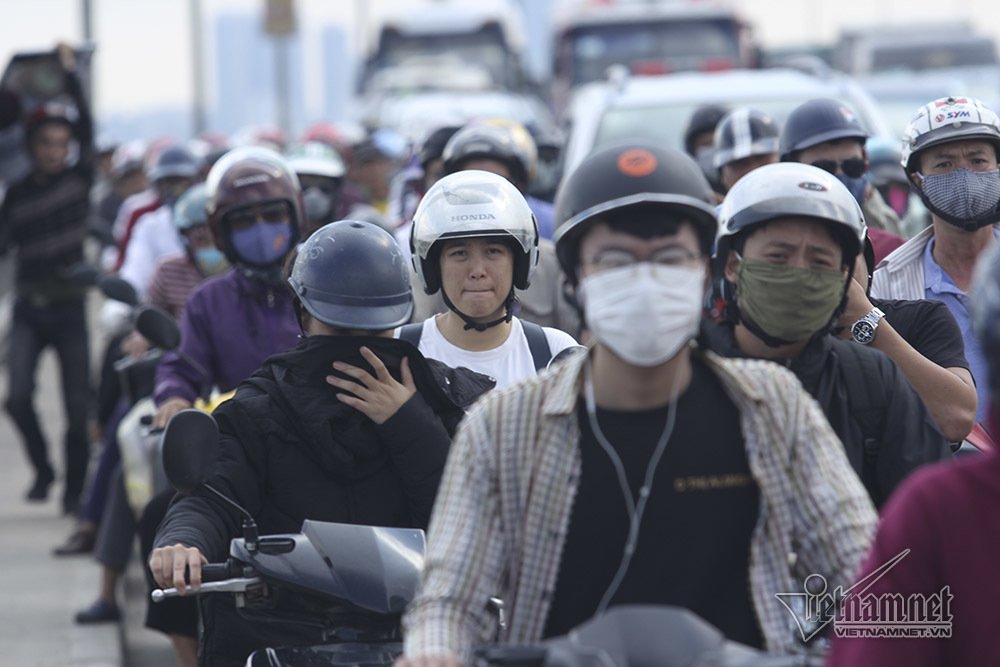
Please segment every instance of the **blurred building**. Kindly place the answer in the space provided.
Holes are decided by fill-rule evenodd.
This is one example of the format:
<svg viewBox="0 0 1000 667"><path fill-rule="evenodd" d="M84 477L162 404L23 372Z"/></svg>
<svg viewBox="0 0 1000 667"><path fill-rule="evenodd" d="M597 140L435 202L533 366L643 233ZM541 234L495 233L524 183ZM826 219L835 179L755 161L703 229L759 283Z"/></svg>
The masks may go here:
<svg viewBox="0 0 1000 667"><path fill-rule="evenodd" d="M275 44L273 39L264 33L262 19L258 13L230 13L217 16L213 25L214 76L212 86L213 109L209 116L209 127L228 134L250 125L277 125L279 121L277 108L275 73ZM304 78L303 51L300 34L288 38L288 77L290 128L293 135L305 125Z"/></svg>
<svg viewBox="0 0 1000 667"><path fill-rule="evenodd" d="M321 34L322 72L322 102L321 119L331 121L339 121L348 118L354 85L357 74L357 58L352 52L348 34L342 26L330 25L323 28Z"/></svg>

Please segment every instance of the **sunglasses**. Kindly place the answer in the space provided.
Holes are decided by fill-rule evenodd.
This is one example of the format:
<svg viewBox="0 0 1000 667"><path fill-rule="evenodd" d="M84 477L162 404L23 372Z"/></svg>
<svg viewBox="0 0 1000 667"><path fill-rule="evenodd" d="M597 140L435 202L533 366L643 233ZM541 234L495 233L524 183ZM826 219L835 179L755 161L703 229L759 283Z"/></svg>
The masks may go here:
<svg viewBox="0 0 1000 667"><path fill-rule="evenodd" d="M290 219L291 212L287 202L270 202L262 205L250 206L232 211L224 217L224 221L231 229L240 230L248 228L260 220L266 223L275 224L286 222Z"/></svg>
<svg viewBox="0 0 1000 667"><path fill-rule="evenodd" d="M814 167L822 169L836 176L838 169L847 176L851 178L860 178L865 172L865 159L856 157L854 158L849 158L839 162L830 159L818 160L811 163Z"/></svg>

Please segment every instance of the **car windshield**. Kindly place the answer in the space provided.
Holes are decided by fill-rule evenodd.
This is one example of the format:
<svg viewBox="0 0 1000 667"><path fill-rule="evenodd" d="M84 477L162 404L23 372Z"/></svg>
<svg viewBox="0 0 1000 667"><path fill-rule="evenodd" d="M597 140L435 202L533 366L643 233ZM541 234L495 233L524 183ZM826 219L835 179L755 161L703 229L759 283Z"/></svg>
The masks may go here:
<svg viewBox="0 0 1000 667"><path fill-rule="evenodd" d="M656 140L678 149L683 149L683 134L691 116L703 102L666 105L651 105L647 106L609 109L601 119L595 138L593 149L609 145L632 138L644 138ZM746 100L734 101L734 105L749 106L773 116L780 124L790 111L803 102L804 98L790 98L761 101Z"/></svg>
<svg viewBox="0 0 1000 667"><path fill-rule="evenodd" d="M919 71L935 69L990 65L997 64L996 50L992 40L969 40L967 41L929 46L925 45L907 45L879 47L872 52L872 71L878 71L901 69Z"/></svg>
<svg viewBox="0 0 1000 667"><path fill-rule="evenodd" d="M716 19L618 24L581 27L573 32L571 57L572 63L572 81L574 85L603 79L609 66L617 64L627 65L632 71L642 73L657 73L701 69L709 59L725 60L734 65L739 62L739 27L732 20Z"/></svg>

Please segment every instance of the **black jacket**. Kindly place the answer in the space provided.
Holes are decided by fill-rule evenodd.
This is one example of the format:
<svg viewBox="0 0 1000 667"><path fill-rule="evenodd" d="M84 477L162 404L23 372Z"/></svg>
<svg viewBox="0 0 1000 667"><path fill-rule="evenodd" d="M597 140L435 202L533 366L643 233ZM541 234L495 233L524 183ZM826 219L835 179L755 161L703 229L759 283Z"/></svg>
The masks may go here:
<svg viewBox="0 0 1000 667"><path fill-rule="evenodd" d="M850 463L861 479L874 504L879 507L903 479L920 465L952 458L951 449L919 396L892 361L882 353L853 342L824 335L813 339L798 358L787 364L805 388L819 403L832 427L843 443ZM848 397L850 391L877 396L885 412L878 416L879 434L874 455L866 461L864 428L861 423L860 410ZM730 357L745 357L735 342L733 326L725 322L703 328L708 346L719 355ZM844 369L847 364L860 364L866 371L863 376L869 386L862 388L852 386L852 378L860 375Z"/></svg>
<svg viewBox="0 0 1000 667"><path fill-rule="evenodd" d="M465 369L454 369L423 357L414 347L393 338L317 336L304 339L293 350L273 356L237 389L235 397L214 411L220 427L220 455L209 483L239 503L255 516L261 534L298 532L304 519L387 526L426 528L454 429L465 413L463 408L493 386L489 378ZM418 392L381 426L334 398L337 390L324 381L336 359L371 370L358 351L362 344L373 350L398 380L401 359L407 356ZM214 500L198 495L176 499L157 532L155 547L181 543L199 548L212 563L225 559L231 538L241 535L241 520L235 513ZM278 633L254 626L235 616L232 600L227 595L211 595L202 600L206 615L201 662L208 665L242 665L249 651L268 645L318 641L316 637L290 629Z"/></svg>

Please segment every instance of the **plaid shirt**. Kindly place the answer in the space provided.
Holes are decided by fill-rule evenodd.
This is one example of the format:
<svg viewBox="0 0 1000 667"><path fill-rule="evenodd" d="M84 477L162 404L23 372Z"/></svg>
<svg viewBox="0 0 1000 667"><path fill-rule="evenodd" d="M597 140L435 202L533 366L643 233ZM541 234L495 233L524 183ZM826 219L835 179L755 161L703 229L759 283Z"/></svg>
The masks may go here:
<svg viewBox="0 0 1000 667"><path fill-rule="evenodd" d="M494 594L505 600L508 627L499 638L504 643L532 643L541 639L554 589L581 469L580 434L575 408L582 382L583 355L578 355L549 372L509 389L491 392L469 412L454 442L430 524L422 587L404 618L406 656L456 654L467 662L474 644L490 642L497 632L496 616L486 606ZM769 651L788 652L797 649L794 621L773 594L802 592L804 578L813 572L825 575L831 592L838 584L847 587L869 545L878 519L865 491L845 457L842 446L817 405L788 370L761 360L723 359L705 351L704 357L741 413L741 425L750 469L760 489L760 515L751 540L749 573L754 607Z"/></svg>

